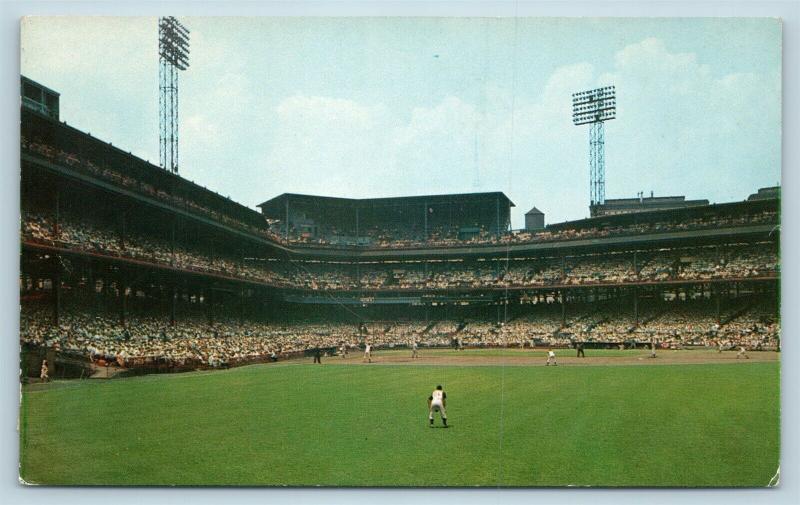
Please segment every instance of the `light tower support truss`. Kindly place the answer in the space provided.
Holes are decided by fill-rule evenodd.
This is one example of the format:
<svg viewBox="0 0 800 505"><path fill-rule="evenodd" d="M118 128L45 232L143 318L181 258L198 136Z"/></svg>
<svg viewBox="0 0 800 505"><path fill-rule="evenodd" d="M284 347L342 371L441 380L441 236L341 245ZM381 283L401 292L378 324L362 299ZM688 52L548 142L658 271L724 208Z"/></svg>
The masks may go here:
<svg viewBox="0 0 800 505"><path fill-rule="evenodd" d="M591 123L590 131L589 154L590 182L590 206L603 204L605 200L605 170L604 141L604 127L603 122L616 118L616 98L614 85L572 94L573 112L573 123L577 126Z"/></svg>
<svg viewBox="0 0 800 505"><path fill-rule="evenodd" d="M174 173L178 173L179 167L179 139L178 72L186 70L189 66L189 31L175 17L159 17L159 147L160 163L161 167Z"/></svg>

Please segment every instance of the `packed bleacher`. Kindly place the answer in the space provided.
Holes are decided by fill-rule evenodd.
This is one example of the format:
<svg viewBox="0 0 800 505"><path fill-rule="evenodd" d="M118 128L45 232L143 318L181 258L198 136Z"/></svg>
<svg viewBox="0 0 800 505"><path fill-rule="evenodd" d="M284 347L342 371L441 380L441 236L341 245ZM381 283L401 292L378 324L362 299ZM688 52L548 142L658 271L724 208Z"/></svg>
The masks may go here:
<svg viewBox="0 0 800 505"><path fill-rule="evenodd" d="M22 211L22 239L29 242L79 251L146 262L189 271L201 272L233 278L262 282L277 286L285 286L291 283L278 268L267 268L262 265L244 262L240 259L218 254L213 257L179 244L174 247L167 241L142 234L129 233L124 241L120 239L119 234L102 225L68 215L61 215L57 227L52 216L44 213Z"/></svg>
<svg viewBox="0 0 800 505"><path fill-rule="evenodd" d="M204 272L227 277L263 283L278 287L289 287L316 290L441 290L462 288L516 288L561 285L621 284L640 281L699 280L762 277L779 273L779 260L775 246L765 243L728 245L724 250L716 247L676 248L647 253L639 265L634 265L633 254L584 255L565 258L564 264L557 258L530 258L473 262L454 261L423 264L417 263L380 265L376 264L362 265L358 276L352 264L296 261L245 261L220 252L213 256L181 244L173 245L152 235L128 233L124 241L107 226L65 213L61 215L57 228L52 217L42 212L22 211L22 239L28 242L147 262L184 270Z"/></svg>
<svg viewBox="0 0 800 505"><path fill-rule="evenodd" d="M376 248L393 249L431 247L446 247L480 245L506 245L602 238L620 236L633 236L646 234L710 229L765 224L778 224L778 212L770 210L735 216L722 215L682 220L669 220L623 225L607 225L600 222L593 227L553 230L546 229L538 231L514 231L498 236L481 226L474 236L459 238L459 231L466 225L432 227L426 235L419 227L371 227L358 233L354 230L341 230L322 225L318 226L318 233L313 237L291 226L288 232L282 223L274 223L269 227L271 236L280 242L288 245L297 244L340 247L364 246Z"/></svg>
<svg viewBox="0 0 800 505"><path fill-rule="evenodd" d="M663 347L701 346L711 349L728 349L741 346L754 350L776 349L779 345L780 326L775 304L744 299L732 302L718 323L708 301L689 301L664 303L643 309L639 326L619 305L590 304L574 311L562 326L556 304L549 304L501 323L475 319L430 321L384 321L359 324L332 322L281 322L224 321L211 323L201 318L183 318L172 327L163 317L131 317L124 323L110 313L75 310L62 314L59 325L53 325L50 311L43 307L22 305L20 340L23 345L51 349L64 354L84 358L98 364L109 364L122 368L143 368L166 367L171 370L224 367L296 357L310 349L323 348L336 353L344 346L355 353L368 342L377 349L404 347L416 342L423 347L444 347L459 342L466 347L524 347L534 345L570 348L576 342L647 344L654 341Z"/></svg>

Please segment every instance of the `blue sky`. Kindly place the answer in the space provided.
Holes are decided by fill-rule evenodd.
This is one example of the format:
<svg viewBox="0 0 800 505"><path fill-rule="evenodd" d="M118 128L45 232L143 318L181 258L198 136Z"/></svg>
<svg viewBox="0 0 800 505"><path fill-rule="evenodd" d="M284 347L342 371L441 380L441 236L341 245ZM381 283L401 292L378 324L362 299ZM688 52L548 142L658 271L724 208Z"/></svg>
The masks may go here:
<svg viewBox="0 0 800 505"><path fill-rule="evenodd" d="M571 124L571 92L614 83L618 93L618 118L606 125L606 198L632 197L639 191L703 198L716 202L741 200L760 187L780 183L781 25L774 19L381 18L184 18L180 20L191 29L191 68L180 75L181 175L251 207L279 193L292 192L353 197L371 197L502 190L518 205L512 215L514 228L523 226L522 214L534 205L545 212L548 223L588 216L588 126L576 127ZM151 18L32 17L22 21L21 73L61 92L61 117L72 125L154 162L158 159L157 19Z"/></svg>

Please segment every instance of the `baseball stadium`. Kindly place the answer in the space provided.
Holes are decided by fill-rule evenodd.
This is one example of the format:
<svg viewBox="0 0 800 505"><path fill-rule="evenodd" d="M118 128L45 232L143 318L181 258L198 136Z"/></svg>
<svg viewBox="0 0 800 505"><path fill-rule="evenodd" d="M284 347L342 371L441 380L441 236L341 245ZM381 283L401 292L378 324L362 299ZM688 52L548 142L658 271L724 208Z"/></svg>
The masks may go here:
<svg viewBox="0 0 800 505"><path fill-rule="evenodd" d="M510 214L515 205L503 192L358 199L280 193L251 209L126 152L58 120L58 92L22 78L20 317L21 366L20 475L25 483L64 485L469 486L765 486L775 481L779 458L779 286L780 188L763 188L730 203L651 197L607 201L592 208L592 217L547 225L536 207L527 212L525 229L511 230ZM426 403L437 384L447 396L447 420Z"/></svg>

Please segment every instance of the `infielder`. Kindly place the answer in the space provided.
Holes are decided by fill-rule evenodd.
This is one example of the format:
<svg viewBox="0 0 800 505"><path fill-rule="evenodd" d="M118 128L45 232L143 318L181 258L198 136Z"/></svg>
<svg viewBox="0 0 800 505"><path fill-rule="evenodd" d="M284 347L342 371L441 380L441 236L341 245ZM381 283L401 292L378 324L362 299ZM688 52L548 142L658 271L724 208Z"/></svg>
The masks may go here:
<svg viewBox="0 0 800 505"><path fill-rule="evenodd" d="M549 366L551 362L552 362L554 366L557 366L556 356L552 349L548 349L547 357L546 366Z"/></svg>
<svg viewBox="0 0 800 505"><path fill-rule="evenodd" d="M363 361L367 361L367 362L371 363L371 345L367 342L365 349L365 351Z"/></svg>
<svg viewBox="0 0 800 505"><path fill-rule="evenodd" d="M411 358L414 359L418 358L418 345L416 341L415 340L412 344L412 353Z"/></svg>
<svg viewBox="0 0 800 505"><path fill-rule="evenodd" d="M737 354L737 359L742 358L749 359L749 357L746 352L746 348L744 346L740 346L739 348L739 352Z"/></svg>
<svg viewBox="0 0 800 505"><path fill-rule="evenodd" d="M347 355L347 347L345 343L342 343L340 347L340 355L342 359L346 359Z"/></svg>
<svg viewBox="0 0 800 505"><path fill-rule="evenodd" d="M441 385L437 385L436 389L431 394L428 399L429 413L429 423L430 427L433 427L434 419L434 412L439 412L442 420L443 426L447 428L446 403L446 395Z"/></svg>

